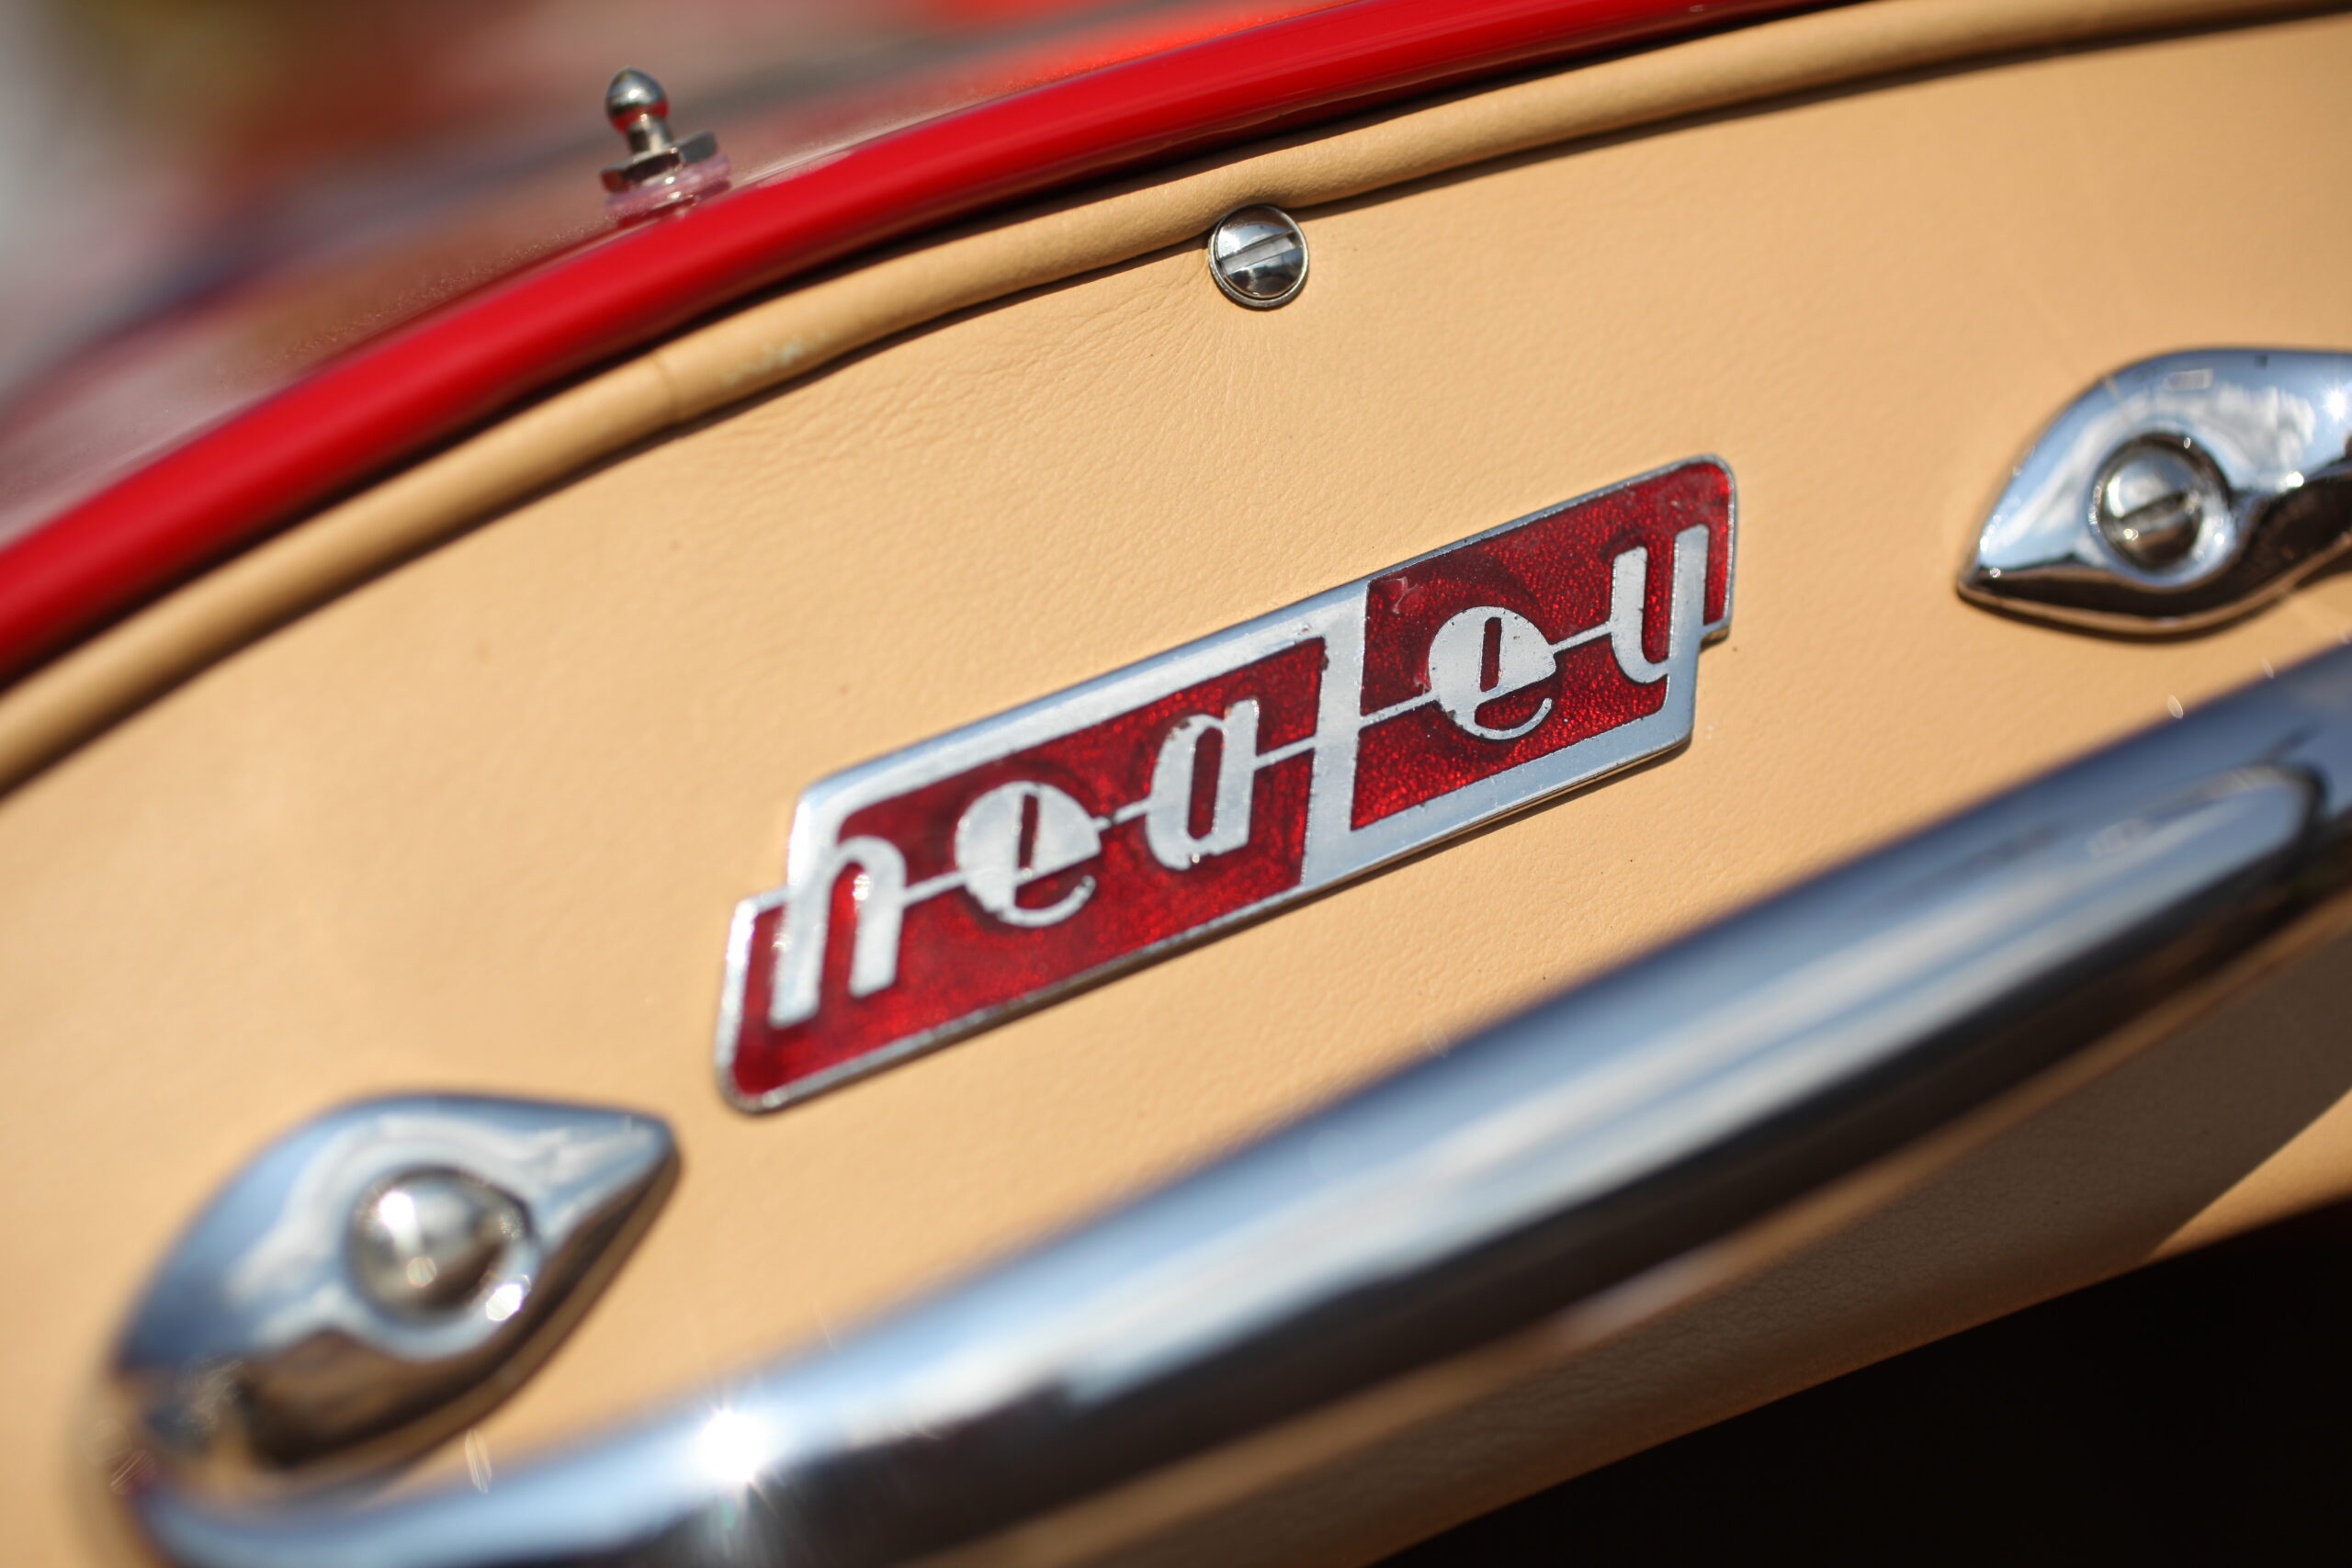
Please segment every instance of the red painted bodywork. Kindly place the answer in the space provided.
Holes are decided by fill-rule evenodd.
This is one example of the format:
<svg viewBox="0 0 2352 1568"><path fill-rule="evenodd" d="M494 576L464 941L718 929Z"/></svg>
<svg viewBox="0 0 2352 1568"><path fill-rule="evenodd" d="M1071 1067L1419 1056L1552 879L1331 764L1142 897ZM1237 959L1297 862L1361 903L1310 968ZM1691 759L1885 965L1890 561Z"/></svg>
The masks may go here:
<svg viewBox="0 0 2352 1568"><path fill-rule="evenodd" d="M1102 68L918 124L524 271L360 346L188 440L0 549L0 680L17 674L139 604L330 499L578 372L646 344L738 299L884 242L1054 188L1465 80L1819 3L1805 0L1359 0Z"/></svg>

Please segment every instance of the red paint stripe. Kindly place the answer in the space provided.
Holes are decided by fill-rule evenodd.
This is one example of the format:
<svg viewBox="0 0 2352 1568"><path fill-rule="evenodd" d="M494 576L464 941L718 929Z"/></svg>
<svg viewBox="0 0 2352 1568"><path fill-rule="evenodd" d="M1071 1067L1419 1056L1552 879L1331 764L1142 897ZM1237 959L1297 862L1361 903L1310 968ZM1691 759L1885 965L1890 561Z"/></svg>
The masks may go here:
<svg viewBox="0 0 2352 1568"><path fill-rule="evenodd" d="M197 436L0 550L0 678L14 675L318 503L577 371L652 340L735 299L865 248L1012 199L1419 89L1808 4L1801 0L1361 0L1108 67L922 123L516 276L359 348Z"/></svg>

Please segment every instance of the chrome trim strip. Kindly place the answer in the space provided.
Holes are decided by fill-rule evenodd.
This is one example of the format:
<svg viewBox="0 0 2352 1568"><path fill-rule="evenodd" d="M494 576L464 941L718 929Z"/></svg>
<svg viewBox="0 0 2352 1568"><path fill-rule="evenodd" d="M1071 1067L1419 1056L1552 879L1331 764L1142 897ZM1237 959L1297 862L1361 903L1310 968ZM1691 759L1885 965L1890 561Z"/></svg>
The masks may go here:
<svg viewBox="0 0 2352 1568"><path fill-rule="evenodd" d="M873 1324L830 1352L798 1357L610 1438L500 1472L493 1486L372 1502L344 1495L262 1507L151 1483L127 1499L152 1543L184 1568L718 1568L734 1564L1037 1561L1051 1521L1421 1371L1440 1368L1777 1214L2077 1054L2341 904L2352 802L2352 650L2339 650L2137 737L1761 904L1511 1019L1127 1207Z"/></svg>

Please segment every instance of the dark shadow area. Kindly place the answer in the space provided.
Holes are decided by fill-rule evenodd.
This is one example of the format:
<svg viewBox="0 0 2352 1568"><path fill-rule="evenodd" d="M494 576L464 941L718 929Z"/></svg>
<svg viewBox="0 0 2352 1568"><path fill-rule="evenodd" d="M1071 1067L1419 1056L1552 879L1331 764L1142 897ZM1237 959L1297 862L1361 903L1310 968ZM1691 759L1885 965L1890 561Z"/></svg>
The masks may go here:
<svg viewBox="0 0 2352 1568"><path fill-rule="evenodd" d="M1890 1359L1665 1444L1482 1517L1387 1560L1387 1568L1502 1568L1577 1561L1625 1564L1734 1562L1770 1552L1819 1564L2132 1564L2289 1563L2352 1559L2352 1512L2343 1506L2352 1465L2352 1429L2339 1416L2352 1388L2352 1205L2338 1205L2095 1286Z"/></svg>

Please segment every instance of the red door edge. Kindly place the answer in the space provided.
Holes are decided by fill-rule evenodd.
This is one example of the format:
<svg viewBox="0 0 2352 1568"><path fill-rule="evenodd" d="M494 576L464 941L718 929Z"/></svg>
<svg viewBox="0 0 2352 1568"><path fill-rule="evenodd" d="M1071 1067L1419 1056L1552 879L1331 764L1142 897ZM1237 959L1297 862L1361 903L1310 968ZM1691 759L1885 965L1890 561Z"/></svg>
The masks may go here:
<svg viewBox="0 0 2352 1568"><path fill-rule="evenodd" d="M300 514L592 366L643 345L745 295L888 241L1055 188L1443 85L1821 4L1822 0L1360 0L1090 72L937 118L862 144L830 161L775 176L475 292L350 352L198 434L0 548L0 681L12 679L187 578L268 536Z"/></svg>

